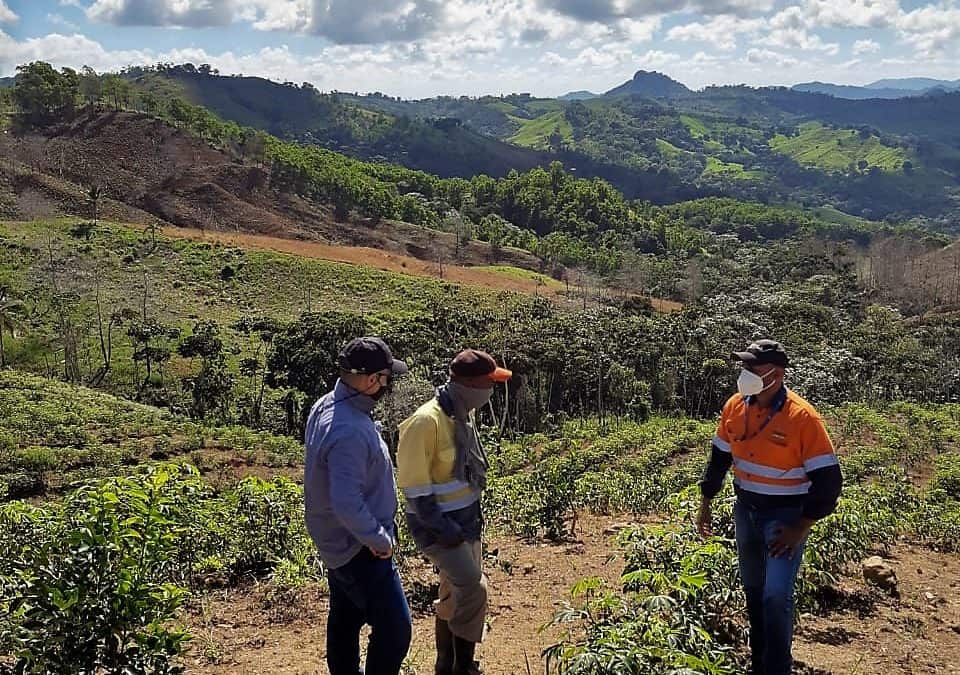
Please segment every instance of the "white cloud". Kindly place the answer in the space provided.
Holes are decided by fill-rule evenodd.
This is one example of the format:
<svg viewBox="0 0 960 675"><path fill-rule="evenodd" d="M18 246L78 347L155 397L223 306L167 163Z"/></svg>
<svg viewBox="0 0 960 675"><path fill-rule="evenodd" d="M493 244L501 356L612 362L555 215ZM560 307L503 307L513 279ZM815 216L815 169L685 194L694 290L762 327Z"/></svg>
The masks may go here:
<svg viewBox="0 0 960 675"><path fill-rule="evenodd" d="M660 29L662 22L662 18L658 16L653 17L647 17L640 19L628 19L623 21L618 27L620 32L625 39L634 43L649 42Z"/></svg>
<svg viewBox="0 0 960 675"><path fill-rule="evenodd" d="M752 48L747 51L746 59L749 63L759 65L773 65L779 67L789 67L799 64L798 60L792 57L766 49Z"/></svg>
<svg viewBox="0 0 960 675"><path fill-rule="evenodd" d="M545 8L584 22L610 23L624 19L660 15L683 11L711 16L718 15L728 15L745 16L759 12L769 11L773 5L773 0L540 0L540 4Z"/></svg>
<svg viewBox="0 0 960 675"><path fill-rule="evenodd" d="M541 57L540 61L545 64L552 67L564 67L568 65L570 60L553 51L548 51Z"/></svg>
<svg viewBox="0 0 960 675"><path fill-rule="evenodd" d="M0 23L12 23L18 21L18 16L5 4L4 0L0 0Z"/></svg>
<svg viewBox="0 0 960 675"><path fill-rule="evenodd" d="M445 21L444 0L410 0L400 4L393 0L314 0L309 31L337 43L354 44L369 44L394 41L411 41L434 33Z"/></svg>
<svg viewBox="0 0 960 675"><path fill-rule="evenodd" d="M654 49L648 51L637 57L632 57L631 62L635 67L649 69L661 69L671 65L680 62L680 58L677 54Z"/></svg>
<svg viewBox="0 0 960 675"><path fill-rule="evenodd" d="M62 15L58 13L51 13L46 16L47 21L53 25L59 26L67 30L74 31L80 31L79 27L73 22L67 19Z"/></svg>
<svg viewBox="0 0 960 675"><path fill-rule="evenodd" d="M631 60L632 54L629 49L607 45L599 48L589 47L582 50L571 60L571 64L577 67L602 68L609 68Z"/></svg>
<svg viewBox="0 0 960 675"><path fill-rule="evenodd" d="M773 29L792 29L796 30L803 29L810 27L811 23L808 16L800 6L791 6L786 8L769 19L769 26Z"/></svg>
<svg viewBox="0 0 960 675"><path fill-rule="evenodd" d="M877 53L880 49L880 45L875 41L868 39L854 41L852 48L852 52L854 55L858 55L870 53Z"/></svg>
<svg viewBox="0 0 960 675"><path fill-rule="evenodd" d="M783 49L795 49L805 51L819 51L831 55L839 54L839 45L835 43L827 43L818 35L809 33L803 29L785 28L771 31L768 35L758 40L758 44Z"/></svg>
<svg viewBox="0 0 960 675"><path fill-rule="evenodd" d="M903 40L915 47L922 57L938 56L957 49L960 45L960 8L946 4L938 6L929 5L902 14L897 21L897 28Z"/></svg>
<svg viewBox="0 0 960 675"><path fill-rule="evenodd" d="M728 15L719 15L706 22L698 22L675 26L668 31L667 38L671 40L682 41L696 41L712 43L716 48L725 51L731 51L736 48L738 34L755 32L761 28L764 22L759 19L741 19Z"/></svg>
<svg viewBox="0 0 960 675"><path fill-rule="evenodd" d="M90 20L125 26L174 26L197 27L224 26L232 23L235 15L235 0L96 0L85 12Z"/></svg>
<svg viewBox="0 0 960 675"><path fill-rule="evenodd" d="M240 21L249 21L254 29L268 31L280 31L297 32L302 31L309 25L311 14L310 0L250 0L240 7L236 19Z"/></svg>
<svg viewBox="0 0 960 675"><path fill-rule="evenodd" d="M888 27L895 23L900 13L899 0L804 0L803 11L808 19L810 27L880 28Z"/></svg>

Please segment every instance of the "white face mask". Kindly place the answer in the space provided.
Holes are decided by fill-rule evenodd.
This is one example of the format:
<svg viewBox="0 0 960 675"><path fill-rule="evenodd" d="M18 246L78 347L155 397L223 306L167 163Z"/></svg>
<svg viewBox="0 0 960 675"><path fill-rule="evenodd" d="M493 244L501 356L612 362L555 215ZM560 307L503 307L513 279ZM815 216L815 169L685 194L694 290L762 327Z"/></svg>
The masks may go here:
<svg viewBox="0 0 960 675"><path fill-rule="evenodd" d="M770 384L765 385L763 377L743 368L740 374L737 383L738 391L744 396L754 396L759 394L776 384L776 376ZM776 371L770 370L767 375L774 373Z"/></svg>

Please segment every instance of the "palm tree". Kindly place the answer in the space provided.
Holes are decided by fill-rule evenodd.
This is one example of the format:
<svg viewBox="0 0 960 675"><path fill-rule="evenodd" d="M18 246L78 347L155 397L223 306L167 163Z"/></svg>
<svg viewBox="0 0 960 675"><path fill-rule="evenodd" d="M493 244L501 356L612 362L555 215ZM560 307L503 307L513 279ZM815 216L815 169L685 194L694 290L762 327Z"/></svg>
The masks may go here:
<svg viewBox="0 0 960 675"><path fill-rule="evenodd" d="M11 293L9 287L5 286L0 286L0 369L6 366L4 343L4 331L8 331L12 338L16 338L15 328L20 325L19 316L24 308L24 304L20 301L11 297Z"/></svg>

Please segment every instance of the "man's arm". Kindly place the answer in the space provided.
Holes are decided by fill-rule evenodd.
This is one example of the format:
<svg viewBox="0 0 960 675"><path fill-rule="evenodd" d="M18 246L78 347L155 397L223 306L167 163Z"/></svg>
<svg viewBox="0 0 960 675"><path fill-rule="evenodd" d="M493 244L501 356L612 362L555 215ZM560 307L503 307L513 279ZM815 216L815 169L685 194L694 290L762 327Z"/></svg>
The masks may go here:
<svg viewBox="0 0 960 675"><path fill-rule="evenodd" d="M711 454L699 484L701 492L701 503L696 522L697 529L702 537L708 537L712 534L711 529L712 514L710 507L711 501L721 490L727 473L732 463L732 456L730 440L726 431L725 421L730 405L729 400L723 410L717 431L712 441Z"/></svg>
<svg viewBox="0 0 960 675"><path fill-rule="evenodd" d="M390 533L384 529L373 515L365 502L364 491L367 470L365 454L359 451L358 443L345 437L334 441L327 454L327 463L329 470L331 505L336 516L347 530L363 544L376 554L391 551L393 543Z"/></svg>
<svg viewBox="0 0 960 675"><path fill-rule="evenodd" d="M721 490L727 473L732 464L732 456L729 444L715 437L712 445L710 458L699 483L702 496L707 500L714 498Z"/></svg>

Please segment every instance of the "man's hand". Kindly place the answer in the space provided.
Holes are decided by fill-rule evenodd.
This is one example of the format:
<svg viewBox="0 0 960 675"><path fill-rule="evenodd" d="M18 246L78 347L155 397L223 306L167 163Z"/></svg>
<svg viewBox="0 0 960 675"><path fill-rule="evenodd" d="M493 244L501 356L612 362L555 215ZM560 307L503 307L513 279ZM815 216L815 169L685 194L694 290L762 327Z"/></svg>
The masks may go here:
<svg viewBox="0 0 960 675"><path fill-rule="evenodd" d="M806 518L801 518L795 525L781 525L776 532L775 537L769 548L770 555L775 558L785 555L792 559L795 553L810 531L814 521Z"/></svg>
<svg viewBox="0 0 960 675"><path fill-rule="evenodd" d="M710 500L703 498L696 519L696 524L697 530L701 537L708 538L712 535L712 528L711 524L712 518Z"/></svg>
<svg viewBox="0 0 960 675"><path fill-rule="evenodd" d="M368 547L372 554L376 557L382 559L388 559L392 557L394 549L392 543L387 550L383 551L379 551L372 548Z"/></svg>

